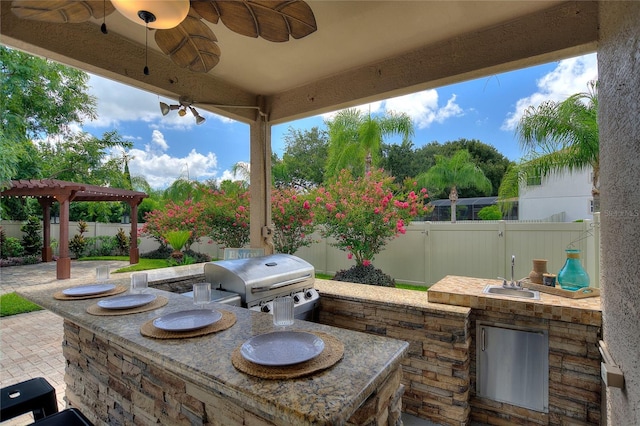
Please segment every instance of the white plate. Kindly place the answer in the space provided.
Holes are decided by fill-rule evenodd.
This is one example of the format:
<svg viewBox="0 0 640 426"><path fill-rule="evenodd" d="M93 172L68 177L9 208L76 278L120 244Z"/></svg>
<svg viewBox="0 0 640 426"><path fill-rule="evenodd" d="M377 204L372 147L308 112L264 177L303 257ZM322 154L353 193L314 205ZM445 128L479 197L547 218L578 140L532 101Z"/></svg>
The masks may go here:
<svg viewBox="0 0 640 426"><path fill-rule="evenodd" d="M199 309L195 310L181 311L161 316L153 321L153 325L158 328L167 331L187 331L205 327L218 321L222 318L222 314L220 312L206 309Z"/></svg>
<svg viewBox="0 0 640 426"><path fill-rule="evenodd" d="M108 292L116 288L114 284L93 284L91 285L86 285L74 287L63 290L62 294L69 296L83 296L94 295Z"/></svg>
<svg viewBox="0 0 640 426"><path fill-rule="evenodd" d="M148 304L156 299L156 295L150 294L131 294L127 295L118 296L107 299L100 300L97 304L101 308L117 310L135 308Z"/></svg>
<svg viewBox="0 0 640 426"><path fill-rule="evenodd" d="M300 363L312 359L321 353L324 348L324 343L321 338L311 333L295 331L279 331L255 336L244 343L241 347L241 354L247 360L257 364L268 366L285 366Z"/></svg>

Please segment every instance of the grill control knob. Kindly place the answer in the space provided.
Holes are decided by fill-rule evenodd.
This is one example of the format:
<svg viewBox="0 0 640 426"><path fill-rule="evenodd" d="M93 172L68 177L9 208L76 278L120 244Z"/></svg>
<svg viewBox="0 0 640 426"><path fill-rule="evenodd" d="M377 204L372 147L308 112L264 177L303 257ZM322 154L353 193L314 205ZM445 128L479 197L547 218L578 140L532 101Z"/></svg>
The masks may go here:
<svg viewBox="0 0 640 426"><path fill-rule="evenodd" d="M269 305L266 304L261 307L261 312L268 313L269 313L271 309L270 309Z"/></svg>
<svg viewBox="0 0 640 426"><path fill-rule="evenodd" d="M299 294L295 294L293 297L293 299L295 304L300 303L300 298Z"/></svg>
<svg viewBox="0 0 640 426"><path fill-rule="evenodd" d="M313 296L313 292L310 290L306 290L308 291L305 291L304 296L306 300L307 298L307 300L312 298Z"/></svg>

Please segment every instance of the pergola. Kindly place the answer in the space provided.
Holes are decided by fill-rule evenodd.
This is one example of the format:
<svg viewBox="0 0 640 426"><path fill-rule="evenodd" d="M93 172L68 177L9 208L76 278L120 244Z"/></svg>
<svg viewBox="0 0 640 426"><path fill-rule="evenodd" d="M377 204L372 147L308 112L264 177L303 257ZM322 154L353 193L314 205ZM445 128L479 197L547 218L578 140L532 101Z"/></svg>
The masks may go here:
<svg viewBox="0 0 640 426"><path fill-rule="evenodd" d="M13 180L10 187L1 192L1 197L36 197L43 210L43 235L44 245L42 251L42 262L49 262L53 259L51 246L50 227L51 207L54 201L60 203L60 217L59 255L56 266L57 272L57 279L70 279L71 260L69 256L69 206L72 201L85 201L100 202L104 201L117 202L126 202L131 208L131 222L129 259L131 264L139 263L139 250L137 244L137 207L148 195L142 192L77 183L51 179L43 179L41 180Z"/></svg>

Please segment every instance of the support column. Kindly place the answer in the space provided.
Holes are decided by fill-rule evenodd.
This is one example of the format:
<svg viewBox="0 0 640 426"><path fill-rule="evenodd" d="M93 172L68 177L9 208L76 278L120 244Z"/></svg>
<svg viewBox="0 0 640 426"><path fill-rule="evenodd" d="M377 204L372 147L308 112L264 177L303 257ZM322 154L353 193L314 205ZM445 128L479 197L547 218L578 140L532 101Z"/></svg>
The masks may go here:
<svg viewBox="0 0 640 426"><path fill-rule="evenodd" d="M69 254L69 215L70 195L57 195L56 197L60 205L60 231L59 254L56 266L57 275L57 279L70 279L70 270L71 264Z"/></svg>
<svg viewBox="0 0 640 426"><path fill-rule="evenodd" d="M43 212L43 237L42 260L44 262L51 262L53 259L51 244L51 239L50 235L51 231L50 222L50 216L52 201L47 198L39 198L38 201L42 208Z"/></svg>
<svg viewBox="0 0 640 426"><path fill-rule="evenodd" d="M623 372L625 381L624 388L606 388L606 408L601 424L616 425L640 425L640 261L640 192L637 185L640 180L640 121L640 18L640 1L599 1L600 38L598 52L599 84L599 122L601 198L601 286L603 317L603 336L613 360Z"/></svg>
<svg viewBox="0 0 640 426"><path fill-rule="evenodd" d="M250 159L250 197L250 248L263 248L266 254L273 254L271 219L271 126L264 115L259 114L257 120L250 125L250 138L251 142Z"/></svg>
<svg viewBox="0 0 640 426"><path fill-rule="evenodd" d="M138 200L134 200L129 203L131 209L130 224L130 241L129 254L130 264L135 264L139 263L139 248L137 244L138 232L138 206L142 200L142 199Z"/></svg>

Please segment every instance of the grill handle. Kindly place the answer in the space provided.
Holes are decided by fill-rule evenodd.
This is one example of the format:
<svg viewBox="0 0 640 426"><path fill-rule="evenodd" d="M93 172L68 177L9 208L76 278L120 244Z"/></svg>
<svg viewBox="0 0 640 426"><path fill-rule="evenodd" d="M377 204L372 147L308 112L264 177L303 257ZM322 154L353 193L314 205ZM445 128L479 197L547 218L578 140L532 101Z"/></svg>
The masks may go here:
<svg viewBox="0 0 640 426"><path fill-rule="evenodd" d="M310 278L312 274L308 274L303 276L294 278L289 280L277 283L272 285L259 287L251 287L251 293L257 293L264 292L276 289L301 282L306 280Z"/></svg>

